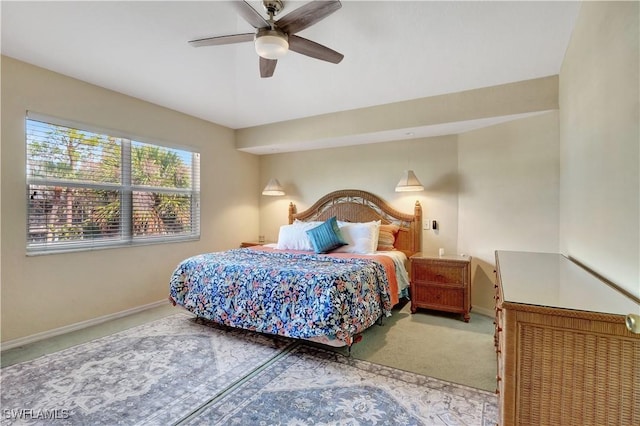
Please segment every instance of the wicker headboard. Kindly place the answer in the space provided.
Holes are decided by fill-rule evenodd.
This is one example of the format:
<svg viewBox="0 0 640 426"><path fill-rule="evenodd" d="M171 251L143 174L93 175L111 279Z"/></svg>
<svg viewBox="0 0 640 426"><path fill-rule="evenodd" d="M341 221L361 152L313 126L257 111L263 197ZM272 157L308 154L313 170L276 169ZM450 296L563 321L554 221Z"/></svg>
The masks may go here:
<svg viewBox="0 0 640 426"><path fill-rule="evenodd" d="M394 246L409 256L421 250L421 243L422 209L420 203L416 201L413 215L399 212L391 207L378 196L362 190L338 190L323 196L308 209L300 213L296 213L296 206L291 202L289 206L289 225L297 219L303 221L324 221L335 215L338 220L349 222L365 222L380 220L383 225L393 223L400 226Z"/></svg>

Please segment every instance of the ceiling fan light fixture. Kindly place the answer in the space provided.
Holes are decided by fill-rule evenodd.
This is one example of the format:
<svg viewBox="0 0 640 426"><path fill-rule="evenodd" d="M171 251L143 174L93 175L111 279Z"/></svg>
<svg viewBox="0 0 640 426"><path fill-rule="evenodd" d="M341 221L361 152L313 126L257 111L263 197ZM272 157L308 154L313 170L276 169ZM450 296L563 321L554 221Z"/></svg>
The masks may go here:
<svg viewBox="0 0 640 426"><path fill-rule="evenodd" d="M264 30L260 30L256 35L255 40L255 48L258 55L266 59L276 60L282 58L287 52L289 48L288 38L286 34L280 31L268 29Z"/></svg>

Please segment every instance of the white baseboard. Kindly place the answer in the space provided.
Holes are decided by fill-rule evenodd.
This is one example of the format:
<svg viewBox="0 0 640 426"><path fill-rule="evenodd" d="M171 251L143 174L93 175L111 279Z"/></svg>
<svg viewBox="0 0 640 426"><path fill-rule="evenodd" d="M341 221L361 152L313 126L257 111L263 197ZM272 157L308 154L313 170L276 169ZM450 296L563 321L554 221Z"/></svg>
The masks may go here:
<svg viewBox="0 0 640 426"><path fill-rule="evenodd" d="M27 336L7 341L0 344L3 351L31 343L48 338L75 331L92 326L140 312L168 304L167 300L164 299L160 301L107 315L80 322Z"/></svg>
<svg viewBox="0 0 640 426"><path fill-rule="evenodd" d="M493 318L495 317L495 311L492 309L488 309L483 307L477 306L473 306L472 308L472 312L476 313Z"/></svg>

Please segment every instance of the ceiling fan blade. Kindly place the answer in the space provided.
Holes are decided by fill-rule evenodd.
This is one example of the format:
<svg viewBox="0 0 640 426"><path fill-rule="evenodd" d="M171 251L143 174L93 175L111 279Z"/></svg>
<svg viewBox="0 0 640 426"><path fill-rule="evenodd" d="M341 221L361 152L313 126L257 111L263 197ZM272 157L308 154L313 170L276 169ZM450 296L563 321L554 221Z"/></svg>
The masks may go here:
<svg viewBox="0 0 640 426"><path fill-rule="evenodd" d="M195 47L199 47L217 45L222 45L253 41L255 34L253 33L243 33L245 34L240 34L221 36L212 37L194 40L188 42L191 46Z"/></svg>
<svg viewBox="0 0 640 426"><path fill-rule="evenodd" d="M298 53L311 57L336 64L340 62L345 57L340 53L335 51L327 47L296 35L289 35L289 49Z"/></svg>
<svg viewBox="0 0 640 426"><path fill-rule="evenodd" d="M260 74L262 78L265 78L272 77L274 73L277 64L277 60L265 59L267 58L260 57Z"/></svg>
<svg viewBox="0 0 640 426"><path fill-rule="evenodd" d="M261 28L270 27L270 24L252 7L245 1L233 1L234 6L240 16L241 16L251 25L255 28Z"/></svg>
<svg viewBox="0 0 640 426"><path fill-rule="evenodd" d="M340 0L315 0L302 6L281 18L276 23L279 28L289 35L294 34L320 21L342 7Z"/></svg>

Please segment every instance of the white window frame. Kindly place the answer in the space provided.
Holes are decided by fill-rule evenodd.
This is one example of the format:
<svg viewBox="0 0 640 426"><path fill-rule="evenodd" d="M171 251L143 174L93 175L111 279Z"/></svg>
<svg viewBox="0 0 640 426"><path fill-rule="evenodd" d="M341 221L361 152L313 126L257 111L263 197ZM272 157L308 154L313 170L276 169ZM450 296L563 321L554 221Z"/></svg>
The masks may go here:
<svg viewBox="0 0 640 426"><path fill-rule="evenodd" d="M122 178L120 184L101 182L92 183L48 178L31 178L27 175L26 184L26 249L29 256L36 255L83 251L144 245L196 241L200 239L200 153L191 148L174 144L161 143L142 137L135 137L116 131L28 111L25 118L25 151L27 151L27 121L31 120L119 138L122 140L121 153L121 168ZM120 192L121 201L120 230L120 237L116 239L93 239L76 241L35 243L29 241L30 185L74 187L82 187L103 190L116 190ZM137 191L171 194L188 194L191 199L191 232L173 235L133 236L132 194ZM155 187L131 184L131 146L133 141L151 145L191 153L192 157L191 178L191 189ZM25 152L26 163L29 162L28 153Z"/></svg>

